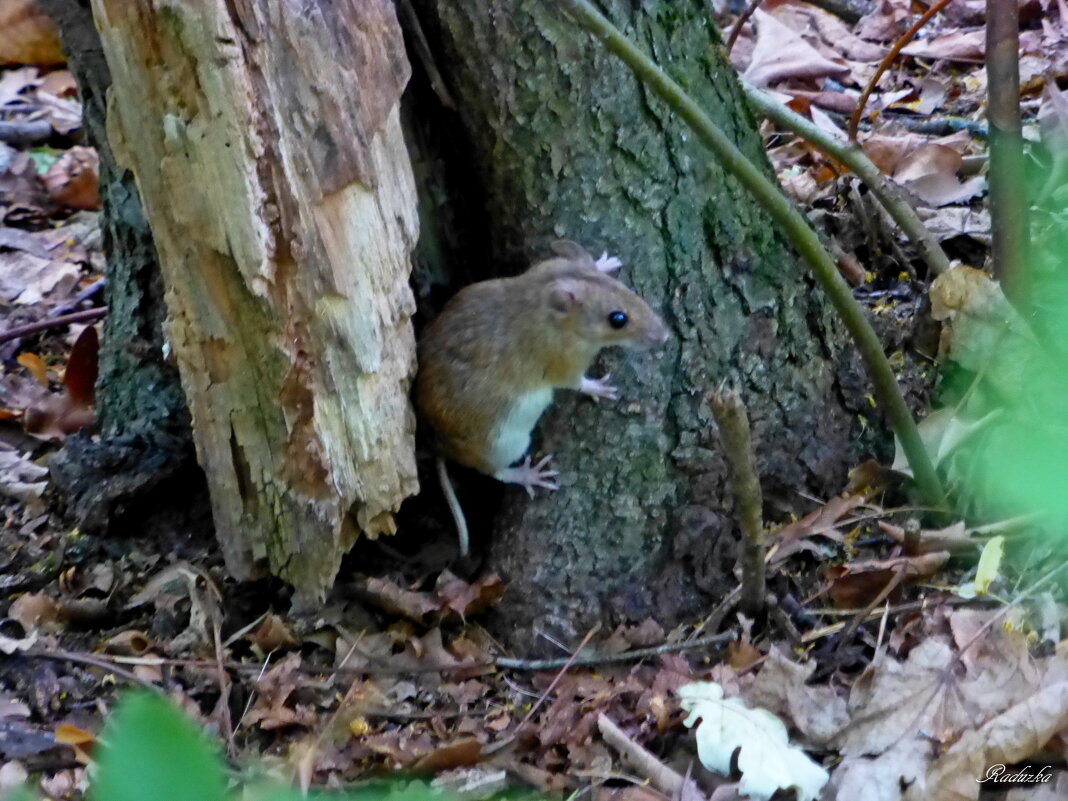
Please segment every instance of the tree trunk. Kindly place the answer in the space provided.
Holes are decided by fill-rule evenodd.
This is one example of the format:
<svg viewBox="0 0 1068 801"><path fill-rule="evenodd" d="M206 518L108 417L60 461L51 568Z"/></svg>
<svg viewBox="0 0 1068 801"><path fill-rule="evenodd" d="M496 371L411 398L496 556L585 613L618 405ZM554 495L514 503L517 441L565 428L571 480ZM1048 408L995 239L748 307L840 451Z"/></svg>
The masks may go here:
<svg viewBox="0 0 1068 801"><path fill-rule="evenodd" d="M87 0L41 0L42 7L58 24L71 69L77 77L87 140L99 153L103 208L101 223L107 263L107 303L109 311L102 342L96 404L102 437L79 435L69 438L61 452L51 461L52 477L71 517L83 533L98 534L132 529L142 533L162 527L169 532L208 525L203 478L195 464L188 415L176 368L166 358L162 323L165 314L162 283L151 233L132 174L117 167L105 135L107 90L111 79Z"/></svg>
<svg viewBox="0 0 1068 801"><path fill-rule="evenodd" d="M538 629L578 637L595 621L657 619L665 623L707 607L735 585L736 531L726 473L706 395L723 381L740 389L748 407L764 492L766 519L780 519L803 502L797 491L834 495L856 455L865 388L857 362L802 265L776 232L773 223L659 100L651 96L622 64L581 31L555 4L538 0L507 0L485 3L419 0L424 27L475 154L472 175L487 197L484 225L498 273L513 273L548 255L547 244L560 235L624 259L623 279L664 314L676 335L668 347L646 355L606 354L592 373L611 372L624 399L602 405L564 392L542 421L534 451L555 454L562 488L528 502L521 491L509 489L492 540L490 560L510 584L501 614L515 646L538 646L527 637ZM771 172L753 120L702 0L647 3L605 2L606 13L699 100L749 157Z"/></svg>
<svg viewBox="0 0 1068 801"><path fill-rule="evenodd" d="M177 0L93 0L94 13L113 79L107 132L118 162L135 173L158 250L168 306L167 334L177 360L192 419L198 459L207 476L216 531L230 571L239 578L251 576L263 560L308 599L327 588L358 529L370 536L393 532L393 511L417 488L413 451L413 421L406 394L415 364L410 318L414 305L407 281L417 228L414 186L399 124L399 97L409 74L391 2L379 0L350 4L273 2L191 4Z"/></svg>

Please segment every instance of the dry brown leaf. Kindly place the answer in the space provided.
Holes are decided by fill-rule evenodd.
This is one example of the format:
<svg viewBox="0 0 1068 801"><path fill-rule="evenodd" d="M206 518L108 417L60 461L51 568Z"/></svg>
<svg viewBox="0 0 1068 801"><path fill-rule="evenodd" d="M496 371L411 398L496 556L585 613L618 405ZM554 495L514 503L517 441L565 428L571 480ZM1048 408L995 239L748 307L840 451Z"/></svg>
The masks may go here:
<svg viewBox="0 0 1068 801"><path fill-rule="evenodd" d="M47 630L61 629L64 618L63 606L50 597L43 593L26 593L12 602L8 611L8 616L22 624L26 629L36 628Z"/></svg>
<svg viewBox="0 0 1068 801"><path fill-rule="evenodd" d="M58 726L55 731L55 741L60 744L71 746L79 763L86 765L90 764L92 759L92 752L97 740L94 734L72 724L65 723Z"/></svg>
<svg viewBox="0 0 1068 801"><path fill-rule="evenodd" d="M962 181L956 176L963 163L963 158L957 150L944 144L931 142L920 146L900 160L893 174L894 180L907 188L926 204L938 207L965 201L985 191L986 179L981 175Z"/></svg>
<svg viewBox="0 0 1068 801"><path fill-rule="evenodd" d="M153 645L151 638L143 631L132 629L117 634L105 641L104 646L106 652L126 656L143 656Z"/></svg>
<svg viewBox="0 0 1068 801"><path fill-rule="evenodd" d="M864 608L874 601L892 580L898 575L902 575L902 584L908 581L935 575L949 558L949 554L944 551L916 556L909 556L832 566L826 569L825 574L830 582L828 593L838 608L853 609Z"/></svg>
<svg viewBox="0 0 1068 801"><path fill-rule="evenodd" d="M738 640L728 644L726 659L727 663L734 669L740 671L745 669L760 661L765 656L749 642L745 640Z"/></svg>
<svg viewBox="0 0 1068 801"><path fill-rule="evenodd" d="M805 542L809 537L820 535L841 542L842 536L836 527L838 521L851 511L865 502L863 494L834 497L823 506L811 512L801 519L787 524L771 535L770 540L775 544L767 559L770 564L776 564L799 550L814 548L811 544Z"/></svg>
<svg viewBox="0 0 1068 801"><path fill-rule="evenodd" d="M505 589L502 579L495 573L483 577L471 585L446 569L440 575L435 585L434 594L442 601L443 611L452 613L461 619L465 619L468 615L477 614L496 604L503 596Z"/></svg>
<svg viewBox="0 0 1068 801"><path fill-rule="evenodd" d="M374 577L367 577L359 588L367 600L389 613L403 616L421 624L427 615L440 609L440 604L426 593L420 593L405 589L390 581Z"/></svg>
<svg viewBox="0 0 1068 801"><path fill-rule="evenodd" d="M788 659L779 648L773 646L767 656L746 696L751 705L765 708L789 721L806 736L812 745L822 746L832 739L849 721L846 699L837 695L831 687L824 685L812 685L808 683L817 667L815 660L800 665Z"/></svg>
<svg viewBox="0 0 1068 801"><path fill-rule="evenodd" d="M272 613L267 616L256 630L248 636L264 654L269 654L281 648L289 648L297 646L299 642L284 621L277 615Z"/></svg>
<svg viewBox="0 0 1068 801"><path fill-rule="evenodd" d="M841 61L830 60L822 55L799 34L770 15L757 9L753 17L758 27L758 34L750 63L744 74L747 79L756 86L763 87L788 78L846 77L850 72L850 67Z"/></svg>
<svg viewBox="0 0 1068 801"><path fill-rule="evenodd" d="M94 148L76 146L69 149L53 163L43 178L46 189L55 202L68 208L87 210L98 210L101 205L99 186L99 158Z"/></svg>
<svg viewBox="0 0 1068 801"><path fill-rule="evenodd" d="M985 785L977 781L986 776L988 767L1011 765L1034 756L1054 735L1068 727L1068 682L1063 681L1043 688L988 722L977 730L968 731L929 767L925 781L912 786L905 796L908 801L972 801L978 798Z"/></svg>
<svg viewBox="0 0 1068 801"><path fill-rule="evenodd" d="M272 730L294 726L308 726L314 724L316 716L313 710L295 701L290 702L290 697L296 689L304 684L299 653L291 653L256 682L257 697L253 706L244 717L245 725L257 725L264 730Z"/></svg>
<svg viewBox="0 0 1068 801"><path fill-rule="evenodd" d="M17 362L26 369L27 369L38 383L47 388L49 384L48 367L41 358L37 354L29 352L25 352L18 355Z"/></svg>
<svg viewBox="0 0 1068 801"><path fill-rule="evenodd" d="M434 773L477 764L481 757L482 745L476 738L462 738L451 742L438 745L430 752L418 758L412 766L413 771L421 772Z"/></svg>
<svg viewBox="0 0 1068 801"><path fill-rule="evenodd" d="M985 50L985 29L976 29L972 30L956 30L932 38L915 40L901 50L904 55L921 58L979 63L983 61Z"/></svg>

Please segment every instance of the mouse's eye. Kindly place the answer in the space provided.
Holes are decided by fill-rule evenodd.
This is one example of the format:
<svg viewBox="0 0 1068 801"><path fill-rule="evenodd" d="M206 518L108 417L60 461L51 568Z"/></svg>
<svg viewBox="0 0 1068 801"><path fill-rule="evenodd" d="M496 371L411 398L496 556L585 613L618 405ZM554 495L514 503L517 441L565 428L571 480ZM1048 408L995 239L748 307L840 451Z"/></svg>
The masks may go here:
<svg viewBox="0 0 1068 801"><path fill-rule="evenodd" d="M615 329L623 329L627 324L629 319L627 314L619 309L608 313L607 320L610 326Z"/></svg>

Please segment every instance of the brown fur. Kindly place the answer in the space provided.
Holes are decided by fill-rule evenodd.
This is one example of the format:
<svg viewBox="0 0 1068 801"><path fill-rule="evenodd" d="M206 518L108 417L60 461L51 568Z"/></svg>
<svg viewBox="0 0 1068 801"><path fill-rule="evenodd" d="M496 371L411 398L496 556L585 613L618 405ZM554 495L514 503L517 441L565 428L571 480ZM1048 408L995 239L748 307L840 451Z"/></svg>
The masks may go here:
<svg viewBox="0 0 1068 801"><path fill-rule="evenodd" d="M647 348L665 341L668 330L646 303L620 282L596 269L592 258L574 244L556 250L562 256L542 262L516 277L478 282L458 292L425 331L418 347L419 369L415 390L416 406L438 433L443 455L491 475L508 465L492 464L490 440L517 400L534 391L550 388L578 388L584 373L600 349L617 344ZM630 322L624 329L613 329L606 320L614 309L627 313Z"/></svg>

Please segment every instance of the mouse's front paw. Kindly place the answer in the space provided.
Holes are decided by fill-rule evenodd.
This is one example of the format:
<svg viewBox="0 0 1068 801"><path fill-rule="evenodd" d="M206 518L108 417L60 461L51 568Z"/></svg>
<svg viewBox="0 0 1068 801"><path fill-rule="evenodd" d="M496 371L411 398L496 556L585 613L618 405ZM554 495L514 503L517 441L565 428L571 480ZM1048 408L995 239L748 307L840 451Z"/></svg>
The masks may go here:
<svg viewBox="0 0 1068 801"><path fill-rule="evenodd" d="M594 398L603 398L609 400L617 400L619 396L617 388L609 383L610 373L599 379L594 379L583 376L580 383L579 391Z"/></svg>
<svg viewBox="0 0 1068 801"><path fill-rule="evenodd" d="M504 482L517 484L525 488L530 496L534 497L533 487L539 487L549 490L558 490L558 485L554 479L559 472L545 467L552 458L551 454L544 457L536 464L531 464L531 458L528 454L523 463L517 466L505 468L496 473L495 477Z"/></svg>
<svg viewBox="0 0 1068 801"><path fill-rule="evenodd" d="M622 267L623 263L618 257L609 257L606 250L595 263L595 266L598 271L606 273L615 271Z"/></svg>

